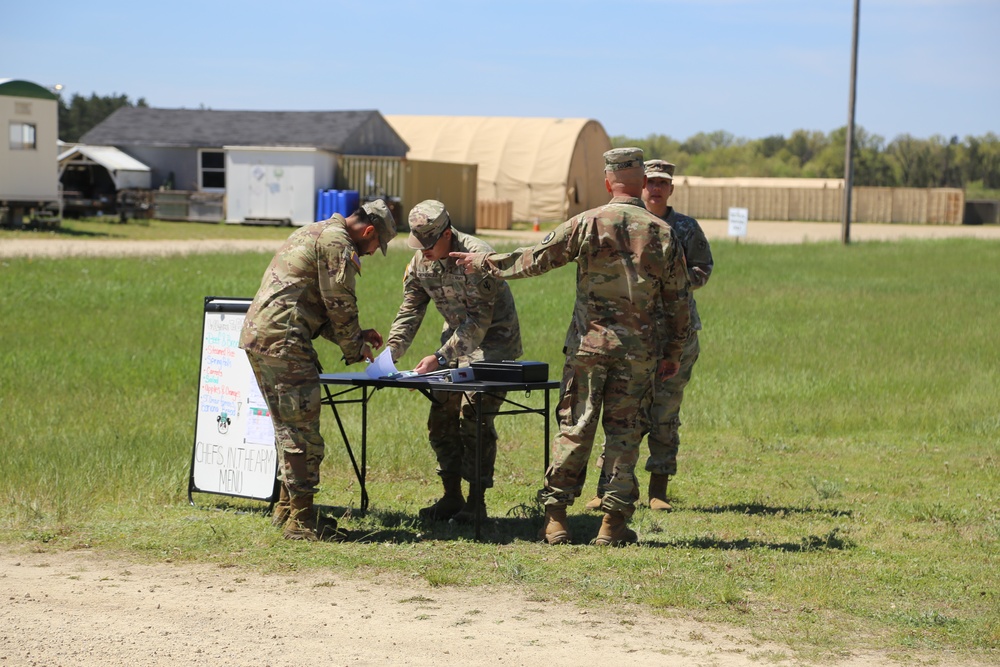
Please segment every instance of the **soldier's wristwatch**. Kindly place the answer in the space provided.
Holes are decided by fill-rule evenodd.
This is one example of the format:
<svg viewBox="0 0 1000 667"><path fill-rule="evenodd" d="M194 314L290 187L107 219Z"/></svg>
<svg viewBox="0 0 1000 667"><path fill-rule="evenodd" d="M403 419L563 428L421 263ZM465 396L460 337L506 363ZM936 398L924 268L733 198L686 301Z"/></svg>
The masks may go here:
<svg viewBox="0 0 1000 667"><path fill-rule="evenodd" d="M440 367L444 367L448 364L447 360L442 353L439 351L434 353L434 355Z"/></svg>

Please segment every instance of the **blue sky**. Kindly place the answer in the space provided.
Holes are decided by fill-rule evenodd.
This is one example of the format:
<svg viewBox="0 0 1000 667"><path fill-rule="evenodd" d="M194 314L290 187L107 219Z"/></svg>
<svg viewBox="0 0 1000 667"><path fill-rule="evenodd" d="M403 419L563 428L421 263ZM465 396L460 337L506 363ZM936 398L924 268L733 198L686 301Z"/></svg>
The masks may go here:
<svg viewBox="0 0 1000 667"><path fill-rule="evenodd" d="M828 132L847 123L853 0L773 0L463 1L270 2L217 0L156 2L17 0L5 6L0 27L0 77L22 78L44 85L63 84L65 95L122 93L156 107L279 110L377 109L385 114L415 114L582 117L600 120L609 134L639 137L658 132L681 140L699 132L725 130L739 137L756 138L803 129ZM856 123L888 140L904 132L918 137L979 135L1000 130L1000 0L861 0Z"/></svg>

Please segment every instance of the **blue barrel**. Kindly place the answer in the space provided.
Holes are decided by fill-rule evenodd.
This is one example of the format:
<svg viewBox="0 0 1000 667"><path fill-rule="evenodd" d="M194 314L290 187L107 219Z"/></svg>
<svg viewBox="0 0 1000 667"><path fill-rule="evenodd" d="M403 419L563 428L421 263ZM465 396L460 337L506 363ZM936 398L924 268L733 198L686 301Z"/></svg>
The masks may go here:
<svg viewBox="0 0 1000 667"><path fill-rule="evenodd" d="M340 205L342 215L346 217L352 214L359 207L360 199L359 192L352 190L345 190L340 192L338 198L341 202L341 207Z"/></svg>
<svg viewBox="0 0 1000 667"><path fill-rule="evenodd" d="M319 221L325 219L322 217L324 192L323 189L318 189L317 194L315 208L315 221Z"/></svg>
<svg viewBox="0 0 1000 667"><path fill-rule="evenodd" d="M346 196L347 206L344 207L344 215L346 216L358 210L358 208L361 204L361 193L356 190L346 190L347 195Z"/></svg>
<svg viewBox="0 0 1000 667"><path fill-rule="evenodd" d="M323 219L327 219L331 218L336 209L336 191L328 189L324 193L324 206Z"/></svg>

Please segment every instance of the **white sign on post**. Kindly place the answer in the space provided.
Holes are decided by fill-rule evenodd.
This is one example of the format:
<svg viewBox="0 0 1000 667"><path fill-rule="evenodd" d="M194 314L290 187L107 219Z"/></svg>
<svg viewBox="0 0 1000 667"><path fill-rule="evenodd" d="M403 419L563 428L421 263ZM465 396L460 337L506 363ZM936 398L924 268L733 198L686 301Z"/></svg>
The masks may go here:
<svg viewBox="0 0 1000 667"><path fill-rule="evenodd" d="M733 207L728 209L728 235L734 237L746 237L748 224L749 213L747 208L741 208Z"/></svg>

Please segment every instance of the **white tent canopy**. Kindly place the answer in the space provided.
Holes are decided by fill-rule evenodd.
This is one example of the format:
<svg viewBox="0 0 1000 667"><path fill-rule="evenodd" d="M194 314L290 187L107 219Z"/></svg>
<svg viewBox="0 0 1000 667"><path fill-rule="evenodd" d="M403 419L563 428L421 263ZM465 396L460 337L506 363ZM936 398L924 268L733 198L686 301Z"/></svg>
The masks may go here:
<svg viewBox="0 0 1000 667"><path fill-rule="evenodd" d="M132 188L150 188L151 176L149 167L114 147L108 146L77 145L58 156L60 178L70 162L75 165L84 164L96 165L105 168L110 176L117 190Z"/></svg>
<svg viewBox="0 0 1000 667"><path fill-rule="evenodd" d="M478 164L478 198L512 200L514 220L563 220L580 212L607 203L609 196L605 190L603 153L611 148L610 140L599 122L586 119L386 115L386 120L411 148L406 157L416 160Z"/></svg>

